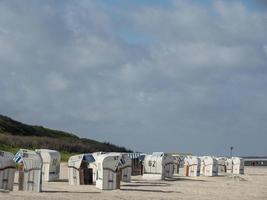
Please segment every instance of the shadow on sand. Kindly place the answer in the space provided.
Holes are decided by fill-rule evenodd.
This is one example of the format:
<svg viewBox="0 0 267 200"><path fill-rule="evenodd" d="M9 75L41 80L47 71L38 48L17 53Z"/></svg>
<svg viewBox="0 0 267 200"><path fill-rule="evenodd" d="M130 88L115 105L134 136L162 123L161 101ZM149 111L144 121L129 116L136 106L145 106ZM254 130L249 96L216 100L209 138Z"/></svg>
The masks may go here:
<svg viewBox="0 0 267 200"><path fill-rule="evenodd" d="M119 190L124 191L133 191L144 192L148 192L163 193L182 193L180 192L174 191L170 191L158 190L154 190L140 189L124 189L122 188Z"/></svg>
<svg viewBox="0 0 267 200"><path fill-rule="evenodd" d="M7 190L4 190L0 189L0 193L9 193L11 191Z"/></svg>
<svg viewBox="0 0 267 200"><path fill-rule="evenodd" d="M147 187L145 186L150 187L148 186L152 187L150 186L157 187L167 187L171 184L164 183L166 184L126 184L121 186L126 187Z"/></svg>
<svg viewBox="0 0 267 200"><path fill-rule="evenodd" d="M198 179L194 179L184 178L178 177L180 178L171 178L164 180L167 181L192 181L195 182L193 181L200 182L209 182L209 181Z"/></svg>
<svg viewBox="0 0 267 200"><path fill-rule="evenodd" d="M85 191L87 192L77 191L63 191L65 190L59 191L49 191L43 190L42 193L65 193L72 194L70 193L77 194L97 194L102 192L89 192Z"/></svg>
<svg viewBox="0 0 267 200"><path fill-rule="evenodd" d="M132 183L140 184L138 183L143 184L147 184L160 185L164 185L168 184L163 182L164 181L160 182L157 182L149 181L143 180L145 181L132 181Z"/></svg>

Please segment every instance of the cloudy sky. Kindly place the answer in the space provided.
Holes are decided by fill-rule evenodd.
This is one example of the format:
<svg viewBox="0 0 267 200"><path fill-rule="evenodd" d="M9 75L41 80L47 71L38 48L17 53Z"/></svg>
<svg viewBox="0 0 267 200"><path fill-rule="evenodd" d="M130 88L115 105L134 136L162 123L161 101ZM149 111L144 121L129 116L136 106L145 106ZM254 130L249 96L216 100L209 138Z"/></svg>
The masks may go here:
<svg viewBox="0 0 267 200"><path fill-rule="evenodd" d="M200 0L86 0L29 0L25 1L13 0L0 0L0 113L30 124L36 124L72 132L80 136L114 143L140 151L192 152L199 154L228 154L230 145L235 147L234 152L239 155L267 155L267 5L264 0Z"/></svg>

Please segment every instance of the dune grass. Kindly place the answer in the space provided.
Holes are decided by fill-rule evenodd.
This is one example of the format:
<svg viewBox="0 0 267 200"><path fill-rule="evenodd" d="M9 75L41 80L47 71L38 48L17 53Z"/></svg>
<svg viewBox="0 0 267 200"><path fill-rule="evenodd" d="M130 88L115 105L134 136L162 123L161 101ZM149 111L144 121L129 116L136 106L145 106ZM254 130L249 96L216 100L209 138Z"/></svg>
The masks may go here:
<svg viewBox="0 0 267 200"><path fill-rule="evenodd" d="M18 152L20 148L13 148L6 145L0 144L0 150L1 150L13 153L14 155ZM77 153L71 153L64 151L60 151L61 157L61 162L68 162L69 157L73 156L71 155L79 154ZM31 149L29 150L33 150L35 149Z"/></svg>

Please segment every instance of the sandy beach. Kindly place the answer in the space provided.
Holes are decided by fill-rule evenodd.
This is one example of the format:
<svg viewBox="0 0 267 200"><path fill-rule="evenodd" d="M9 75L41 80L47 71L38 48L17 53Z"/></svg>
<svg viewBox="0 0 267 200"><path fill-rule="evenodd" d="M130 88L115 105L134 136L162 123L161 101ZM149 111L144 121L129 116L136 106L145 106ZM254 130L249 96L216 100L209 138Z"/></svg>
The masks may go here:
<svg viewBox="0 0 267 200"><path fill-rule="evenodd" d="M239 199L246 200L260 200L267 199L267 167L245 167L245 175L233 176L235 175L230 175L214 177L199 177L193 178L176 176L172 179L164 181L150 181L144 180L140 177L133 177L132 183L122 183L121 190L107 191L102 191L98 189L93 185L79 186L70 186L67 181L67 170L66 165L64 162L61 166L61 181L55 182L43 182L43 192L37 193L22 192L17 190L17 185L15 185L13 192L0 192L0 199L6 200L33 199L44 200L57 199L55 200L68 199L72 200L75 199L79 200L92 199L107 199L112 200L123 199L127 200L140 199L188 199L192 200L199 199L212 200L216 199L233 200Z"/></svg>

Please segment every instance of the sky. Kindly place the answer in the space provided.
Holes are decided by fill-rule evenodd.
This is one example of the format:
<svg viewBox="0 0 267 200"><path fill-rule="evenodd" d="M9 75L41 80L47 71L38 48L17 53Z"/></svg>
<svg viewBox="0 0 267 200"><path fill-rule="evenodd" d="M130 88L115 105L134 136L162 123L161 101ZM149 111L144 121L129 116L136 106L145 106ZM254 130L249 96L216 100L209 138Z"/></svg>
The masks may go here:
<svg viewBox="0 0 267 200"><path fill-rule="evenodd" d="M0 0L0 113L29 124L41 125L74 133L80 136L125 146L135 151L150 152L156 151L173 152L189 152L199 155L228 155L230 146L234 146L234 155L267 155L267 3L263 0L134 0L67 0L63 1L51 0L29 0L25 1L13 0Z"/></svg>

